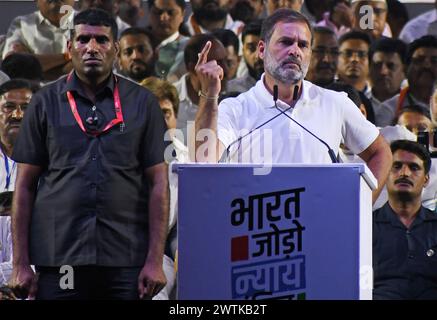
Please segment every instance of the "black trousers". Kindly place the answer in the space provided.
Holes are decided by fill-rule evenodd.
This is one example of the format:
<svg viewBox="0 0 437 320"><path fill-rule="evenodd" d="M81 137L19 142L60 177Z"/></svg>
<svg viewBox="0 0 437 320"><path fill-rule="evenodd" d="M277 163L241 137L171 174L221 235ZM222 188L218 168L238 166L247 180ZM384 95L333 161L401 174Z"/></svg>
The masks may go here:
<svg viewBox="0 0 437 320"><path fill-rule="evenodd" d="M89 266L79 266L73 267L73 279L69 278L66 280L67 275L71 276L70 272L61 273L59 267L46 267L36 266L36 270L39 274L38 279L38 287L36 297L37 300L139 300L138 285L138 277L142 267L111 267ZM70 287L73 283L73 288Z"/></svg>

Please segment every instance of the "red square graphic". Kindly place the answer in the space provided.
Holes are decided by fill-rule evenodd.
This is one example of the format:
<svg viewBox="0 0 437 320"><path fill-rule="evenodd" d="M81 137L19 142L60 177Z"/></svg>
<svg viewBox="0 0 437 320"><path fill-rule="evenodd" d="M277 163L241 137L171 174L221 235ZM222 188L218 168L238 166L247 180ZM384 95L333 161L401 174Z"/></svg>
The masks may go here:
<svg viewBox="0 0 437 320"><path fill-rule="evenodd" d="M248 236L241 236L239 237L235 237L231 239L231 262L235 261L248 260L249 256L249 240Z"/></svg>

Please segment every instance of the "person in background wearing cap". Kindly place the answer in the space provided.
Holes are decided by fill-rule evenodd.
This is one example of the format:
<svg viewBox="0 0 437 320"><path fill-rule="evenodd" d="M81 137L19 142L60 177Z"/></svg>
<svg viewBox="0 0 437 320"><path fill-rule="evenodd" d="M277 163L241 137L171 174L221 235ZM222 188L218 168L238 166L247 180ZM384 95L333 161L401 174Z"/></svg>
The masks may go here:
<svg viewBox="0 0 437 320"><path fill-rule="evenodd" d="M399 300L403 299L414 300L437 299L437 215L432 211L422 206L422 190L429 182L429 173L431 165L430 155L426 149L416 142L405 140L398 140L391 143L391 150L393 154L393 161L387 182L388 202L381 208L373 212L373 261L374 281L373 298L377 300L394 299Z"/></svg>

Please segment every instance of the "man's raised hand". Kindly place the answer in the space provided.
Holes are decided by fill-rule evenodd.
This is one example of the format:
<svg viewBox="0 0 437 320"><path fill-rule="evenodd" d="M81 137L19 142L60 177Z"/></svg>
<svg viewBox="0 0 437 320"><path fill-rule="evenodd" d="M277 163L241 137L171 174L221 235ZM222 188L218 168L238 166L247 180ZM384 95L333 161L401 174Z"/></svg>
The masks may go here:
<svg viewBox="0 0 437 320"><path fill-rule="evenodd" d="M195 67L195 71L198 78L200 82L202 94L203 94L209 97L214 97L218 96L221 90L221 81L224 76L223 68L218 65L216 60L212 60L208 61L208 54L212 46L211 41L208 41L205 45L202 50L198 55L199 57Z"/></svg>

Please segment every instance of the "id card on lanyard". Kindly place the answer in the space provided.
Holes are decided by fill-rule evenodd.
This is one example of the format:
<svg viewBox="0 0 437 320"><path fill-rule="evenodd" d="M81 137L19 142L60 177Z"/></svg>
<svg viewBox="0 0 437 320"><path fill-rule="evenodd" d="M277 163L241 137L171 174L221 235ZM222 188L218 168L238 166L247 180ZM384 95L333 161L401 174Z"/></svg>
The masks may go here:
<svg viewBox="0 0 437 320"><path fill-rule="evenodd" d="M73 95L71 91L67 91L67 96L71 110L76 121L79 126L84 133L89 134L95 137L107 131L116 125L120 123L120 130L122 131L124 127L124 121L122 112L122 108L119 95L118 82L116 77L114 74L115 82L114 94L113 97L114 101L116 118L112 120L100 131L95 130L93 131L88 130L85 128L82 120L77 109L77 106ZM67 78L67 81L70 81L72 75L72 71Z"/></svg>
<svg viewBox="0 0 437 320"><path fill-rule="evenodd" d="M11 182L11 177L16 167L16 163L15 161L11 161L13 162L12 168L10 168L9 163L9 159L3 150L2 151L4 159L4 165L6 173L5 191L9 191L10 184Z"/></svg>

